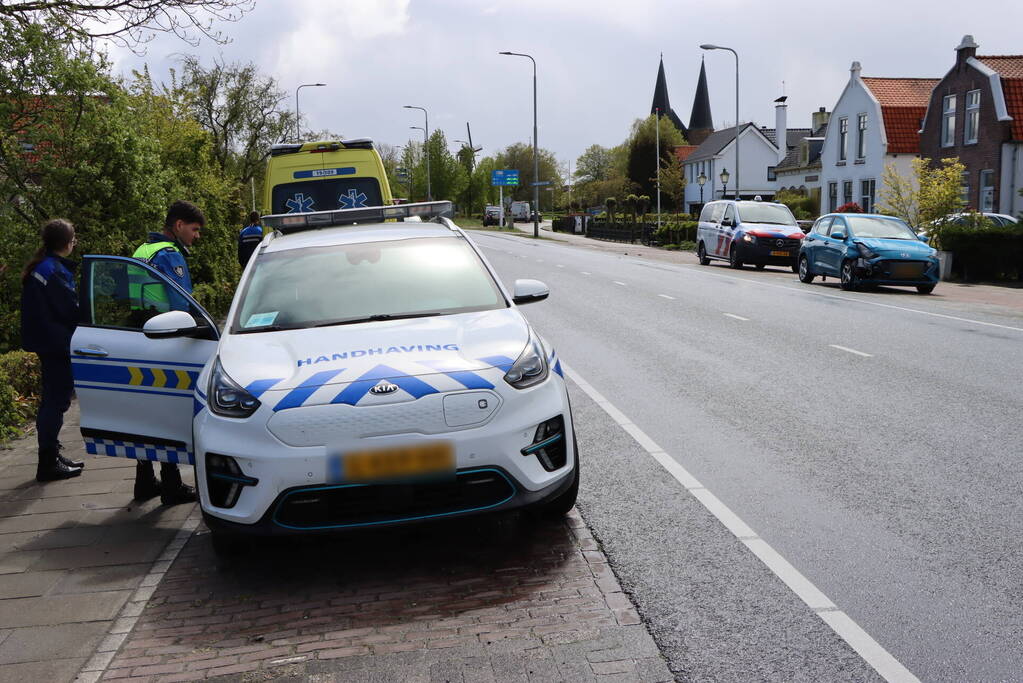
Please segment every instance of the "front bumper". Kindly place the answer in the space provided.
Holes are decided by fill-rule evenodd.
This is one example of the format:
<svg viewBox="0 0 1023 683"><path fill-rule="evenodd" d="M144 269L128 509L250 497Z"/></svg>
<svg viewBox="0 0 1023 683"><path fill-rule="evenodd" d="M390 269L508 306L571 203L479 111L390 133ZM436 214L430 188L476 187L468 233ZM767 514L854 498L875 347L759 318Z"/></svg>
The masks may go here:
<svg viewBox="0 0 1023 683"><path fill-rule="evenodd" d="M404 523L440 516L464 515L529 505L555 495L570 484L575 467L574 430L564 379L553 371L546 382L522 391L499 386L500 406L484 424L466 428L427 428L424 421L419 429L394 421L395 413L381 413L378 408L317 406L289 409L274 414L265 406L245 421L222 418L201 410L195 421L196 472L201 505L207 519L237 531L245 528L254 533L297 533L361 526ZM332 476L339 456L347 452L380 450L438 442L449 442L455 455L455 480L464 482L471 473L490 470L496 478L492 484L473 484L490 488L495 495L478 498L460 496L436 483L377 484L357 486ZM206 454L226 455L238 464L238 477L257 483L244 485L232 506L215 506L207 471ZM558 415L563 416L567 457L564 464L549 472L536 454L522 454L534 441L538 425ZM335 427L342 416L353 429L366 424L369 431L383 426L375 435L352 439L345 443L324 443L315 436L316 430ZM302 504L320 508L323 524L315 523L314 517L289 517L293 501L319 490L322 500ZM276 431L294 442L290 446L267 427L286 413L290 424L307 426L312 435L300 442L293 432ZM402 404L415 415L430 415L430 402L467 392L446 392ZM338 512L355 499L375 494L376 499L350 510L348 517ZM425 497L433 499L435 510L415 502ZM392 501L391 514L387 512L387 500Z"/></svg>
<svg viewBox="0 0 1023 683"><path fill-rule="evenodd" d="M741 239L736 242L739 246L739 253L742 260L747 263L790 266L794 265L797 261L800 245L800 240L775 238L758 238L756 242L747 242ZM781 246L776 242L782 242Z"/></svg>
<svg viewBox="0 0 1023 683"><path fill-rule="evenodd" d="M915 260L893 259L882 257L871 259L857 258L856 270L861 282L878 285L915 286L936 284L939 280L939 262L935 259L921 259Z"/></svg>

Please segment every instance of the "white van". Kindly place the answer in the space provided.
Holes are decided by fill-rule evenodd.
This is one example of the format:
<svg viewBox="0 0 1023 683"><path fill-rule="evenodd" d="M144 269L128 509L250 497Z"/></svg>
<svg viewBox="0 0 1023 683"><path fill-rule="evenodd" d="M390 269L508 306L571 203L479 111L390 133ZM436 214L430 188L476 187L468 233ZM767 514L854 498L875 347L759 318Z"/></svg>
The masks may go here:
<svg viewBox="0 0 1023 683"><path fill-rule="evenodd" d="M530 220L530 203L527 201L513 201L511 204L511 215L513 221L521 221L526 222Z"/></svg>
<svg viewBox="0 0 1023 683"><path fill-rule="evenodd" d="M759 201L718 200L710 202L702 209L697 230L697 254L701 265L708 265L712 259L727 260L732 268L742 268L745 263L752 263L758 270L770 265L786 266L798 273L797 257L804 235L789 208L785 204Z"/></svg>

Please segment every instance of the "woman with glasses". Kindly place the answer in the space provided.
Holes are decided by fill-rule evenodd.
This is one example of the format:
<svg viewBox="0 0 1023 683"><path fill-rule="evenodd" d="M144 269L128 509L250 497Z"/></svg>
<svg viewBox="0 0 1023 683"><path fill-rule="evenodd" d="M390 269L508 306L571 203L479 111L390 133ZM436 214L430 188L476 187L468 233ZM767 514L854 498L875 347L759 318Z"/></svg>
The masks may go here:
<svg viewBox="0 0 1023 683"><path fill-rule="evenodd" d="M63 423L63 415L69 407L73 392L73 382L70 358L70 342L78 322L78 306L73 273L77 265L68 259L76 243L74 226L65 219L52 219L42 227L42 245L25 267L22 274L21 329L23 349L39 355L42 379L41 399L36 420L39 450L36 480L41 482L67 479L81 474L84 462L69 460L60 454L59 432Z"/></svg>

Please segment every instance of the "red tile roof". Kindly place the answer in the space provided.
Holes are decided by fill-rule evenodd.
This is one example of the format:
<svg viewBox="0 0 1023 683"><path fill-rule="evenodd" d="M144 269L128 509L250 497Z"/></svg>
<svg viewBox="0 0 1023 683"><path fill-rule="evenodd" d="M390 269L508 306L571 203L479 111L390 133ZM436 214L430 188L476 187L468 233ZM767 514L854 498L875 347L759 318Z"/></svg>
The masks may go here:
<svg viewBox="0 0 1023 683"><path fill-rule="evenodd" d="M673 150L677 158L681 161L685 161L698 147L697 145L685 145L681 146L676 146Z"/></svg>
<svg viewBox="0 0 1023 683"><path fill-rule="evenodd" d="M1012 140L1023 140L1023 55L1003 55L1001 56L977 56L978 60L995 71L1001 76L1002 88L1008 113L1012 117L1011 128Z"/></svg>
<svg viewBox="0 0 1023 683"><path fill-rule="evenodd" d="M887 153L919 153L919 131L933 88L939 83L939 79L862 77L863 82L873 94L881 106L888 146Z"/></svg>

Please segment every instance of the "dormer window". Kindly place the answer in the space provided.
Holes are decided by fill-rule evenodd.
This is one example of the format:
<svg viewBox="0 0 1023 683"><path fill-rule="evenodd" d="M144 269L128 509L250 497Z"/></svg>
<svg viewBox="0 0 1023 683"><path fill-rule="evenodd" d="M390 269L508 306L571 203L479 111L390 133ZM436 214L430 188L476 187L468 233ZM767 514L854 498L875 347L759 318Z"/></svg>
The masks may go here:
<svg viewBox="0 0 1023 683"><path fill-rule="evenodd" d="M955 119L956 101L956 95L948 95L943 97L942 116L942 128L941 143L943 147L950 147L955 145L955 129L956 123Z"/></svg>

